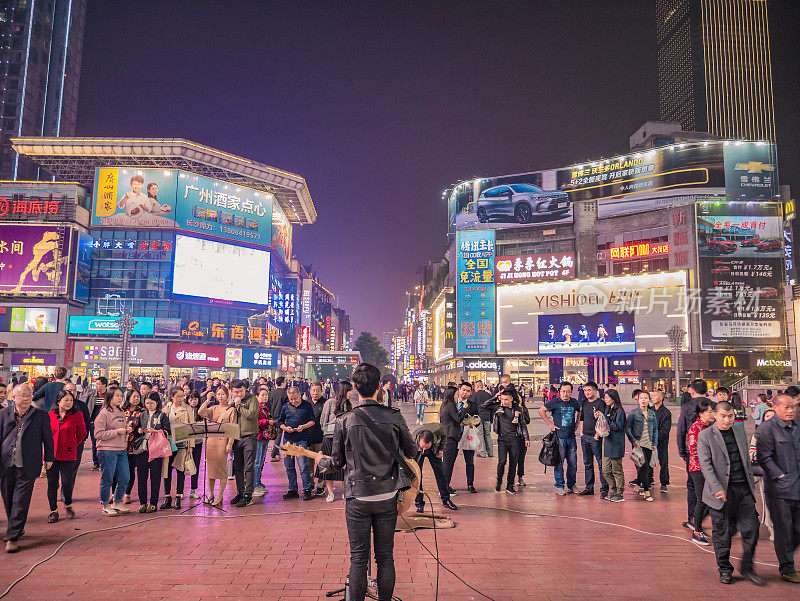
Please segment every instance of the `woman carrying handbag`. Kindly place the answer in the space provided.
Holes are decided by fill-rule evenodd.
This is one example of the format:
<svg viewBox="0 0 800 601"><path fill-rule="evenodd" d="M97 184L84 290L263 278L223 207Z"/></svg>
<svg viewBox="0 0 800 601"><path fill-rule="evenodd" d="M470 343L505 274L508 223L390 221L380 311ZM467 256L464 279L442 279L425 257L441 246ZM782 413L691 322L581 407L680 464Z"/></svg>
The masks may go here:
<svg viewBox="0 0 800 601"><path fill-rule="evenodd" d="M156 511L161 483L161 477L164 458L171 456L171 449L163 449L163 442L168 439L171 430L168 416L163 412L160 397L157 392L150 392L145 401L145 410L141 414L135 426L134 431L136 438L138 490L140 504L139 513L151 513ZM148 501L148 478L150 484Z"/></svg>

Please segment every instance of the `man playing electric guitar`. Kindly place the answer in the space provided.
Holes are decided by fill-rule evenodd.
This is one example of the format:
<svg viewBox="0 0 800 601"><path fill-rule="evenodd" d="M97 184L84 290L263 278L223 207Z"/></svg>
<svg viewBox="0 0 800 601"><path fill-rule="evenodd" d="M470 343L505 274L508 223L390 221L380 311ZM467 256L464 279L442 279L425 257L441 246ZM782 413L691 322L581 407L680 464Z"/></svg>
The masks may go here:
<svg viewBox="0 0 800 601"><path fill-rule="evenodd" d="M395 571L393 555L394 532L398 515L398 491L408 489L410 485L403 456L414 457L417 449L399 409L392 409L378 403L376 399L380 384L380 371L373 365L362 363L353 371L352 380L359 397L353 409L340 415L335 421L331 458L318 453L314 459L322 472L332 472L346 467L344 482L346 505L346 516L351 556L351 565L349 575L349 600L361 601L365 598L367 586L367 572L370 556L370 533L374 533L375 558L377 566L377 587L379 601L390 601L395 585Z"/></svg>

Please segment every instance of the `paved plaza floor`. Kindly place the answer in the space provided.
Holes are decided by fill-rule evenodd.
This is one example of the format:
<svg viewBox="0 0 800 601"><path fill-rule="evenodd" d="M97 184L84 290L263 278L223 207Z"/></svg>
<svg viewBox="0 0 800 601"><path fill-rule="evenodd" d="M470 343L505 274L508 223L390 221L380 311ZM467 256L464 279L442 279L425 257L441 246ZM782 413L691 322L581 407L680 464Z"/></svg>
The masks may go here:
<svg viewBox="0 0 800 601"><path fill-rule="evenodd" d="M35 600L78 599L82 601L124 599L185 601L225 599L293 601L326 599L325 592L341 585L349 564L343 500L328 505L322 497L309 501L280 499L287 488L283 464L266 462L263 478L270 492L252 506L237 510L226 502L235 493L232 481L226 490L225 513L202 505L182 515L173 510L102 518L98 498L99 474L86 463L80 469L74 506L78 518L55 523L47 524L46 481L38 480L20 554L3 556L0 565L0 594L17 579L30 572L4 599ZM594 497L555 496L552 473L537 462L540 443L536 442L527 454L525 486L515 495L494 493L496 458L476 459L476 494L467 494L463 459L457 460L453 480L459 512L442 512L452 517L457 527L435 532L440 560L454 575L441 568L438 574L438 598L444 601L507 600L613 599L619 601L654 599L800 599L800 587L779 580L774 550L763 527L756 557L756 569L769 583L761 589L739 578L731 587L719 583L712 548L695 546L681 523L686 516L685 473L674 447L673 433L672 483L667 494L655 493L655 503L642 502L631 490L625 493L626 503L613 504ZM397 575L396 595L405 601L436 599L437 564L412 533L397 533L395 547ZM440 510L432 474L426 464L423 480ZM436 554L433 530L418 531L420 540ZM633 465L625 459L626 482L634 476ZM579 450L578 489L583 485L583 465ZM413 412L409 405L404 410L413 430ZM466 587L455 574L486 596ZM134 487L132 510L139 508ZM738 536L732 552L739 554Z"/></svg>

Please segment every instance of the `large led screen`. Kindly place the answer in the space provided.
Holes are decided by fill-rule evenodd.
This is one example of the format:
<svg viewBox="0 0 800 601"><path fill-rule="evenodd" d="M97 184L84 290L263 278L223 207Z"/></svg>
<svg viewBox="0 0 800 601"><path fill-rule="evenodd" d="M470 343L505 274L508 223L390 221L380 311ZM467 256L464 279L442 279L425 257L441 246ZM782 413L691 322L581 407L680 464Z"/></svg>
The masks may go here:
<svg viewBox="0 0 800 601"><path fill-rule="evenodd" d="M538 315L538 349L540 354L553 354L557 355L580 354L635 353L634 324L634 316L632 312L604 312L591 315L571 314Z"/></svg>
<svg viewBox="0 0 800 601"><path fill-rule="evenodd" d="M173 294L203 298L262 305L268 305L270 255L268 251L254 249L208 240L186 236L178 234L176 238L174 257Z"/></svg>

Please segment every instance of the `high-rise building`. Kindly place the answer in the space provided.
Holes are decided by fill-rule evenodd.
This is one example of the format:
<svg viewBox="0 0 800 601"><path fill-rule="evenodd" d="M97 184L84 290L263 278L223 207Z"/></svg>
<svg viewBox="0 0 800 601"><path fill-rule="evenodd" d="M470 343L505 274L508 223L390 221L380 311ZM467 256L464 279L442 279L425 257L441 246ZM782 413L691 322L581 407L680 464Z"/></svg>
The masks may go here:
<svg viewBox="0 0 800 601"><path fill-rule="evenodd" d="M17 0L3 2L0 6L0 78L2 85L0 92L0 179L35 180L45 176L33 162L17 154L11 147L10 139L19 136L74 136L75 132L87 0Z"/></svg>
<svg viewBox="0 0 800 601"><path fill-rule="evenodd" d="M772 82L766 0L656 0L659 104L661 121L680 122L684 130L709 132L725 138L760 140L775 140Z"/></svg>

